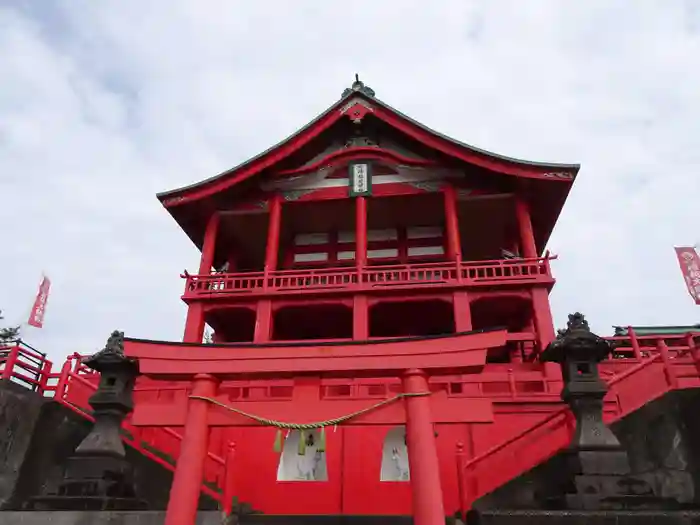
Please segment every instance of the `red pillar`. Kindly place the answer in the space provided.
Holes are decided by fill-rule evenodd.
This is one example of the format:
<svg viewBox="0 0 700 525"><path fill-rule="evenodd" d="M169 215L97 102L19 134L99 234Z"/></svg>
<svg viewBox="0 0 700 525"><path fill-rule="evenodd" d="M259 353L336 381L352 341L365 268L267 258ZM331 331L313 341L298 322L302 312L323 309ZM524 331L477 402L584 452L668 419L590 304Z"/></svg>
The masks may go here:
<svg viewBox="0 0 700 525"><path fill-rule="evenodd" d="M214 261L216 246L216 240L218 233L220 222L220 216L218 213L214 213L208 221L202 247L202 255L200 261L199 274L210 274Z"/></svg>
<svg viewBox="0 0 700 525"><path fill-rule="evenodd" d="M366 340L369 338L368 299L366 295L359 294L354 296L353 301L353 340Z"/></svg>
<svg viewBox="0 0 700 525"><path fill-rule="evenodd" d="M430 408L430 396L405 397L406 417L406 432L413 506L414 525L445 525L445 516L438 458L433 425ZM426 374L421 370L412 369L405 372L402 379L404 393L422 393L429 392Z"/></svg>
<svg viewBox="0 0 700 525"><path fill-rule="evenodd" d="M355 256L356 264L359 274L362 270L367 264L367 202L365 196L359 196L355 198L356 206L356 249Z"/></svg>
<svg viewBox="0 0 700 525"><path fill-rule="evenodd" d="M531 292L535 328L541 350L543 350L548 344L554 340L555 336L554 324L551 312L547 288L541 287L534 287Z"/></svg>
<svg viewBox="0 0 700 525"><path fill-rule="evenodd" d="M220 222L220 214L214 213L209 219L204 235L198 275L209 275L213 266L216 247L216 240L218 233ZM193 343L201 343L203 339L205 325L204 312L204 308L202 302L194 302L189 305L186 320L183 341Z"/></svg>
<svg viewBox="0 0 700 525"><path fill-rule="evenodd" d="M450 261L455 261L457 274L458 278L461 278L461 269L459 264L462 259L462 251L459 230L459 223L457 207L457 195L454 187L449 185L443 189L445 214L447 256ZM472 330L472 322L469 296L466 290L460 290L453 293L453 312L456 332L463 332Z"/></svg>
<svg viewBox="0 0 700 525"><path fill-rule="evenodd" d="M282 199L281 195L276 195L270 200L269 211L269 217L264 268L264 272L265 288L269 287L274 277L270 274L277 269L278 263L279 245L281 226L282 204ZM258 302L256 310L256 321L254 333L254 342L258 343L262 343L270 341L272 334L272 319L273 313L272 304L270 299L264 299Z"/></svg>
<svg viewBox="0 0 700 525"><path fill-rule="evenodd" d="M358 284L362 283L363 275L363 271L367 264L367 202L365 196L359 196L355 198L356 206L355 226L356 234L355 260L356 264ZM366 295L359 294L354 296L353 301L353 340L366 340L369 336L368 301Z"/></svg>
<svg viewBox="0 0 700 525"><path fill-rule="evenodd" d="M461 261L462 255L457 207L457 198L455 189L451 186L446 186L443 191L444 198L445 214L447 254L449 259L455 261Z"/></svg>
<svg viewBox="0 0 700 525"><path fill-rule="evenodd" d="M534 258L538 257L534 234L532 227L530 212L528 202L521 196L516 196L515 207L519 233L521 249L520 253L523 258Z"/></svg>
<svg viewBox="0 0 700 525"><path fill-rule="evenodd" d="M200 300L189 305L187 313L185 330L183 338L183 342L192 343L202 343L205 329L205 318L204 305Z"/></svg>
<svg viewBox="0 0 700 525"><path fill-rule="evenodd" d="M555 337L555 333L548 292L546 288L539 286L534 286L531 291L534 326L536 331L538 351L543 351ZM528 202L520 194L516 198L516 214L520 236L521 256L526 259L538 257ZM549 362L544 364L544 370L546 377L554 382L550 387L556 389L561 378L560 368L554 363Z"/></svg>
<svg viewBox="0 0 700 525"><path fill-rule="evenodd" d="M203 480L205 460L207 455L209 431L208 418L209 402L198 399L189 399L188 408L184 432L169 498L164 525L191 525L195 523L199 499ZM216 395L218 380L211 375L199 374L194 377L192 395L211 397Z"/></svg>
<svg viewBox="0 0 700 525"><path fill-rule="evenodd" d="M265 263L264 269L267 274L277 269L281 223L282 199L280 195L275 195L270 201L268 230L267 237Z"/></svg>
<svg viewBox="0 0 700 525"><path fill-rule="evenodd" d="M532 300L534 316L534 322L537 333L540 350L543 350L554 338L554 329L551 311L549 303L548 292L545 287L534 287L532 290ZM519 231L520 233L521 253L524 258L537 258L538 256L531 220L528 203L522 196L516 196L516 212Z"/></svg>
<svg viewBox="0 0 700 525"><path fill-rule="evenodd" d="M461 290L453 292L453 312L456 332L464 332L471 331L473 328L470 303L469 294L464 290Z"/></svg>
<svg viewBox="0 0 700 525"><path fill-rule="evenodd" d="M272 303L270 299L264 299L257 302L256 313L256 321L254 331L254 343L261 343L270 342L272 335L272 318L273 316Z"/></svg>

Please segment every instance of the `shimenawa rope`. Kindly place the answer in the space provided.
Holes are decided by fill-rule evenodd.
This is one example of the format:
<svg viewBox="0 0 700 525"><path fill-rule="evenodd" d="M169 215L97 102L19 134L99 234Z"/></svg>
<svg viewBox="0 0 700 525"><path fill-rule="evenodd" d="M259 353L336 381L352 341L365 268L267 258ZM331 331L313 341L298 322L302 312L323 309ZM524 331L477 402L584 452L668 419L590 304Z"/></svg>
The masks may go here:
<svg viewBox="0 0 700 525"><path fill-rule="evenodd" d="M316 449L320 452L325 451L325 427L330 426L334 426L382 407L403 398L429 396L432 392L420 392L418 393L401 393L370 406L346 415L335 418L317 422L305 423L299 423L285 422L261 417L225 404L213 398L204 396L190 395L189 398L202 400L224 409L255 421L263 425L274 427L278 429L275 439L274 448L275 452L281 452L283 439L282 430L300 430L299 447L298 453L304 456L306 445L306 430L321 429L320 441Z"/></svg>

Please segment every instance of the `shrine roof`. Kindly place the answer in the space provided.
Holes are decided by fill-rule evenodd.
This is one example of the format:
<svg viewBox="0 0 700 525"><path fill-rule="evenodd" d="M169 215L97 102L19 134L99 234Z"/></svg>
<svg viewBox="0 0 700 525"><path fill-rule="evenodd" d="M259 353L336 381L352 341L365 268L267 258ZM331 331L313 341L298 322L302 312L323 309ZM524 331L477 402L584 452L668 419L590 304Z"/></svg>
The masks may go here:
<svg viewBox="0 0 700 525"><path fill-rule="evenodd" d="M690 333L700 333L700 324L694 324L696 325L678 326L633 326L629 327L625 326L614 326L614 336L629 336L629 329L631 328L637 336L671 335L684 335Z"/></svg>
<svg viewBox="0 0 700 525"><path fill-rule="evenodd" d="M358 104L364 107L367 114L382 121L387 126L421 144L445 158L471 165L500 176L508 176L529 180L534 201L531 205L534 213L546 214L537 233L538 246L543 246L549 237L573 182L580 168L579 164L528 161L498 154L467 144L436 131L420 123L377 98L374 91L357 78L351 87L345 89L339 100L310 122L274 146L236 166L214 176L193 184L157 194L158 198L196 245L200 246L207 218L218 208L218 204L231 189L249 179L270 172L343 120L353 121Z"/></svg>

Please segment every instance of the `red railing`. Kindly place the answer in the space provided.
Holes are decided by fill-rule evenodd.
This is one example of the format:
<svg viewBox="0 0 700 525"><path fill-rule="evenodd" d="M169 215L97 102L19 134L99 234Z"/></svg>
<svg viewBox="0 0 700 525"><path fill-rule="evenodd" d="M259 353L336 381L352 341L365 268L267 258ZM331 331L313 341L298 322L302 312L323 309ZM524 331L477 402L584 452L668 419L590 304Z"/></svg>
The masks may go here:
<svg viewBox="0 0 700 525"><path fill-rule="evenodd" d="M605 401L613 401L616 406L613 411L606 410L605 415L608 421L618 419L667 392L678 388L699 386L700 354L697 339L700 334L694 333L679 335L638 337L630 327L629 336L606 338L615 343L630 343L629 348L617 348L611 358L601 363L601 375L611 389ZM460 509L462 513L470 509L474 501L546 460L568 445L574 430L574 421L568 407L563 406L528 428L469 460L462 442L458 443L456 454ZM630 382L626 378L645 375L640 381ZM638 388L641 381L646 388Z"/></svg>
<svg viewBox="0 0 700 525"><path fill-rule="evenodd" d="M94 422L88 402L89 397L96 391L99 375L82 364L82 356L75 354L69 356L58 373L53 373L51 363L44 355L24 343L19 342L0 347L0 364L1 378L17 383L62 404L86 419ZM183 437L173 429L166 427L145 428L133 426L127 417L122 426L122 439L129 445L165 468L173 471ZM210 452L207 457L205 465L205 480L201 490L216 500L220 500L226 478L223 458Z"/></svg>
<svg viewBox="0 0 700 525"><path fill-rule="evenodd" d="M222 294L237 295L286 292L353 291L369 291L373 289L404 288L411 286L425 286L492 285L498 283L552 282L550 262L554 257L549 257L530 259L495 260L472 262L447 262L381 266L369 266L360 270L353 267L294 270L280 270L268 272L222 273L203 275L193 275L186 273L181 276L186 282L184 298L194 298Z"/></svg>
<svg viewBox="0 0 700 525"><path fill-rule="evenodd" d="M42 392L47 388L52 365L50 361L46 359L46 355L25 343L21 341L0 345L0 378L10 380L20 384L32 390Z"/></svg>

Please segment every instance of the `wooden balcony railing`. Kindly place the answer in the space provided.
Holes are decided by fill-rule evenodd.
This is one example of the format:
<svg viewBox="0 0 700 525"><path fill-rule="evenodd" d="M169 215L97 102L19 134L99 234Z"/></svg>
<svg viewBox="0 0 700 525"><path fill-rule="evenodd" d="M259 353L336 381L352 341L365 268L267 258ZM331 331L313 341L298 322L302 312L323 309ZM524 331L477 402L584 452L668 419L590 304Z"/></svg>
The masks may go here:
<svg viewBox="0 0 700 525"><path fill-rule="evenodd" d="M470 286L508 284L553 283L550 262L554 257L531 259L495 260L472 262L446 262L366 267L360 270L354 267L293 270L279 270L270 272L222 273L203 275L192 275L185 272L181 277L186 279L184 298L190 299L223 295L245 295L286 292L291 293L310 293L340 291L369 291L379 289L419 287L427 286L440 287Z"/></svg>

